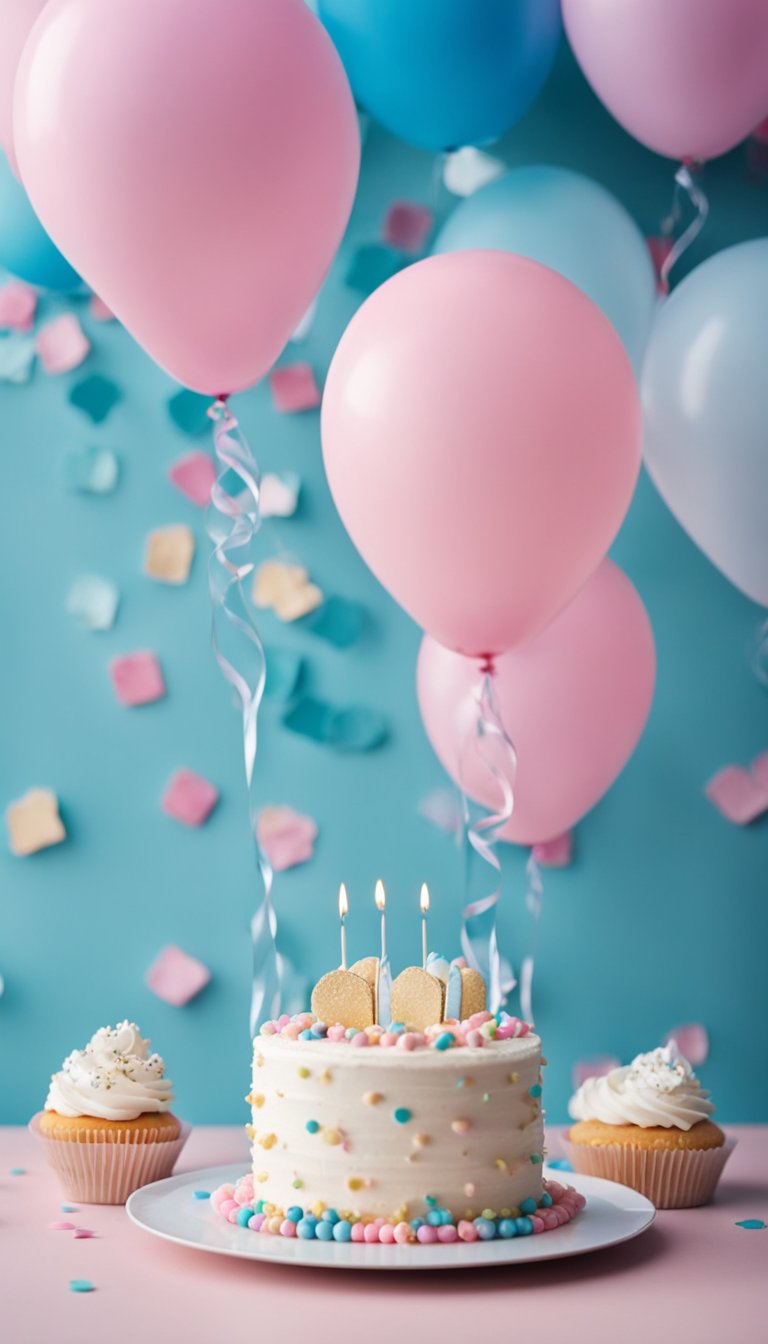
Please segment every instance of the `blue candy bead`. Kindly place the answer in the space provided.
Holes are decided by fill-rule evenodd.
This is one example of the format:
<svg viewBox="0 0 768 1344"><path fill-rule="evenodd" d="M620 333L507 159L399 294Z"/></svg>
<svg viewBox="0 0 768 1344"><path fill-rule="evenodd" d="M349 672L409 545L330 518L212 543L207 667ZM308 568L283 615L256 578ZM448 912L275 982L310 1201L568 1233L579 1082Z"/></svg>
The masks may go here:
<svg viewBox="0 0 768 1344"><path fill-rule="evenodd" d="M542 1195L540 1202L540 1207L551 1207L553 1203L552 1197L549 1193L545 1191Z"/></svg>
<svg viewBox="0 0 768 1344"><path fill-rule="evenodd" d="M442 1225L452 1224L454 1220L451 1211L447 1209L442 1209L438 1210L441 1216L441 1221Z"/></svg>
<svg viewBox="0 0 768 1344"><path fill-rule="evenodd" d="M286 1212L286 1218L298 1224L304 1217L303 1209L298 1206L290 1206Z"/></svg>
<svg viewBox="0 0 768 1344"><path fill-rule="evenodd" d="M351 1027L346 1030L345 1035L346 1039L351 1040L354 1036L358 1034L358 1029Z"/></svg>
<svg viewBox="0 0 768 1344"><path fill-rule="evenodd" d="M410 1223L411 1229L416 1233L420 1227L424 1225L425 1220L419 1217L415 1217L417 1218L412 1219Z"/></svg>
<svg viewBox="0 0 768 1344"><path fill-rule="evenodd" d="M517 1235L517 1230L515 1220L510 1218L502 1218L498 1224L498 1236L504 1239L508 1239Z"/></svg>
<svg viewBox="0 0 768 1344"><path fill-rule="evenodd" d="M474 1225L477 1230L479 1239L484 1240L490 1240L495 1238L496 1234L496 1225L492 1220L479 1217L474 1220Z"/></svg>
<svg viewBox="0 0 768 1344"><path fill-rule="evenodd" d="M304 1218L298 1222L296 1230L297 1236L301 1239L315 1239L316 1223L308 1218Z"/></svg>
<svg viewBox="0 0 768 1344"><path fill-rule="evenodd" d="M302 1040L308 1041L319 1038L315 1034L311 1029L304 1029L299 1034L299 1039Z"/></svg>
<svg viewBox="0 0 768 1344"><path fill-rule="evenodd" d="M334 1209L330 1208L325 1210L322 1214L321 1220L332 1225L339 1223L339 1213Z"/></svg>
<svg viewBox="0 0 768 1344"><path fill-rule="evenodd" d="M443 1220L442 1215L442 1211L438 1209L430 1209L426 1217L426 1221L430 1226L437 1227L442 1225Z"/></svg>
<svg viewBox="0 0 768 1344"><path fill-rule="evenodd" d="M241 1207L237 1213L236 1220L239 1227L247 1227L249 1221L254 1215L255 1210L251 1207Z"/></svg>
<svg viewBox="0 0 768 1344"><path fill-rule="evenodd" d="M330 1222L321 1220L317 1225L315 1229L315 1235L317 1239L326 1242L332 1240L334 1235L334 1227Z"/></svg>
<svg viewBox="0 0 768 1344"><path fill-rule="evenodd" d="M351 1238L351 1226L349 1222L345 1220L340 1220L333 1226L333 1239L338 1242L348 1242Z"/></svg>
<svg viewBox="0 0 768 1344"><path fill-rule="evenodd" d="M453 1036L449 1033L444 1033L437 1037L434 1044L436 1049L442 1051L449 1049L453 1042Z"/></svg>
<svg viewBox="0 0 768 1344"><path fill-rule="evenodd" d="M533 1197L528 1197L521 1202L519 1207L522 1214L529 1215L535 1213L538 1206L536 1201Z"/></svg>
<svg viewBox="0 0 768 1344"><path fill-rule="evenodd" d="M520 1235L530 1235L533 1231L533 1225L529 1217L518 1217L515 1221L517 1232Z"/></svg>

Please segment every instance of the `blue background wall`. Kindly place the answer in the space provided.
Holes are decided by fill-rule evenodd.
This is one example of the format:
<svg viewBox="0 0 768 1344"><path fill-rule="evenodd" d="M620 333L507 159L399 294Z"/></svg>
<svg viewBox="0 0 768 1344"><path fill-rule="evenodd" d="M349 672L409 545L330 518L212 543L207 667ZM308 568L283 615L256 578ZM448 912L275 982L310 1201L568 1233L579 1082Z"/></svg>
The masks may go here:
<svg viewBox="0 0 768 1344"><path fill-rule="evenodd" d="M2 511L0 804L39 784L58 791L69 831L67 844L27 860L0 850L0 971L7 985L0 1003L0 1121L24 1121L44 1100L48 1074L101 1023L134 1017L167 1059L180 1113L194 1121L242 1121L248 1069L249 917L257 896L242 782L238 719L210 654L202 518L166 481L168 465L192 444L171 426L165 406L175 388L116 325L95 326L84 316L95 350L86 369L115 378L126 395L104 426L92 428L66 399L80 372L0 389ZM704 798L702 788L715 769L768 747L768 700L749 669L744 650L761 614L695 550L644 477L614 552L647 603L658 643L658 688L648 731L620 781L578 830L576 861L567 871L546 873L537 978L538 1022L550 1061L546 1098L551 1118L564 1119L573 1060L608 1051L625 1056L654 1045L676 1022L702 1020L711 1032L712 1052L703 1074L725 1119L768 1119L765 1073L754 1066L768 1011L764 962L768 924L768 818L745 830L728 825ZM351 891L350 953L359 956L375 947L374 879L388 883L390 940L396 964L418 957L417 885L427 877L433 893L432 946L455 951L462 891L461 862L453 843L418 816L419 799L445 781L422 732L412 679L419 632L373 581L343 531L323 480L317 413L280 417L263 385L238 399L237 409L265 470L297 470L305 482L300 516L264 526L261 554L286 549L307 565L324 590L360 600L370 614L366 634L356 649L338 653L304 631L263 618L265 639L307 655L313 689L339 704L363 702L383 710L391 727L387 745L367 756L340 757L281 728L272 707L264 712L258 770L262 802L287 802L317 817L322 830L313 862L277 878L275 892L284 949L308 976L317 976L337 959L336 889L342 877ZM649 233L668 208L673 168L627 138L599 106L564 50L542 98L500 147L508 163L553 162L581 168L612 189ZM311 336L288 357L308 358L322 377L342 330L361 298L343 282L354 247L377 238L387 206L397 197L433 203L433 162L372 127L366 144L359 195L348 235L324 290ZM767 232L768 188L747 181L743 148L708 168L711 220L685 265L736 241ZM193 525L200 545L190 584L179 591L153 583L140 572L144 538L150 528L179 520ZM214 973L210 987L189 1006L177 1010L156 999L142 982L148 963L170 941L203 958ZM116 704L106 669L112 656L138 648L155 648L167 673L168 699L136 711ZM222 803L204 829L189 832L163 815L158 802L169 774L186 763L221 787ZM83 571L114 578L123 596L115 629L101 636L83 633L63 611L68 584ZM105 498L71 495L61 486L60 463L67 448L86 443L107 444L121 456L120 488ZM516 964L527 947L523 853L505 849L501 942Z"/></svg>

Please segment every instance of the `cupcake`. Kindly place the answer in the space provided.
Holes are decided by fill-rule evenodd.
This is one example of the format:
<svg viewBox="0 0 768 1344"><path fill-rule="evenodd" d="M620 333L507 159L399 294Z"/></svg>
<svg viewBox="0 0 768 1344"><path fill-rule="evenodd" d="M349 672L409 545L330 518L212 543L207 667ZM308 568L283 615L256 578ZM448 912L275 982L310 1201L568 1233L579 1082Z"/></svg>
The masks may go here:
<svg viewBox="0 0 768 1344"><path fill-rule="evenodd" d="M605 1076L587 1078L569 1102L569 1113L576 1122L563 1141L575 1171L603 1177L631 1186L651 1200L657 1208L688 1208L709 1202L724 1167L734 1145L710 1118L715 1108L686 1059L677 1051L674 1042L636 1057L630 1065L614 1069Z"/></svg>
<svg viewBox="0 0 768 1344"><path fill-rule="evenodd" d="M34 1116L30 1126L44 1146L49 1163L57 1173L67 1198L80 1202L122 1204L136 1188L170 1174L189 1132L169 1110L174 1095L160 1055L148 1053L149 1041L141 1039L137 1025L124 1021L114 1028L105 1026L96 1032L84 1050L74 1050L63 1063L61 1070L52 1076L44 1110Z"/></svg>

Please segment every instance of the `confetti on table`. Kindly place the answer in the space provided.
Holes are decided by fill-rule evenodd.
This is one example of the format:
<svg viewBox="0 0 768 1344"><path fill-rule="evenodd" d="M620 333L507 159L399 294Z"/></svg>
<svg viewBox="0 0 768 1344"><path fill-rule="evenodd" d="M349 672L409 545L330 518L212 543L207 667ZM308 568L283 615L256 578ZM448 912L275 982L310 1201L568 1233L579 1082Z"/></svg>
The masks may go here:
<svg viewBox="0 0 768 1344"><path fill-rule="evenodd" d="M273 370L269 376L272 398L275 409L284 413L294 413L313 409L320 405L321 395L314 373L310 365L304 362L296 362Z"/></svg>
<svg viewBox="0 0 768 1344"><path fill-rule="evenodd" d="M354 253L345 277L345 284L367 296L408 264L408 258L400 251L383 244L367 244L358 248Z"/></svg>
<svg viewBox="0 0 768 1344"><path fill-rule="evenodd" d="M201 1190L194 1190L193 1193L193 1198L196 1200L204 1200L209 1199L211 1195L211 1191Z"/></svg>
<svg viewBox="0 0 768 1344"><path fill-rule="evenodd" d="M760 1230L765 1229L767 1225L764 1220L757 1218L750 1218L735 1222L735 1226L739 1227L746 1230Z"/></svg>
<svg viewBox="0 0 768 1344"><path fill-rule="evenodd" d="M619 1066L622 1062L614 1055L605 1055L582 1061L577 1061L572 1068L572 1081L574 1089L578 1089L587 1079L592 1078L603 1077Z"/></svg>
<svg viewBox="0 0 768 1344"><path fill-rule="evenodd" d="M66 612L77 619L82 627L91 631L105 631L111 629L114 623L119 602L119 595L117 587L111 580L93 575L82 575L75 579L71 585L66 598Z"/></svg>
<svg viewBox="0 0 768 1344"><path fill-rule="evenodd" d="M168 400L167 407L171 419L178 429L190 436L195 437L211 432L211 421L208 412L212 404L213 398L182 388Z"/></svg>
<svg viewBox="0 0 768 1344"><path fill-rule="evenodd" d="M22 1167L16 1167L10 1169L8 1174L15 1177L25 1175L27 1170Z"/></svg>
<svg viewBox="0 0 768 1344"><path fill-rule="evenodd" d="M418 807L419 814L441 831L455 834L462 827L462 812L458 793L453 789L439 788L432 791L421 800Z"/></svg>
<svg viewBox="0 0 768 1344"><path fill-rule="evenodd" d="M200 507L206 507L210 500L211 489L216 477L216 469L210 456L201 450L194 450L177 459L168 472L168 477L174 486L192 502Z"/></svg>
<svg viewBox="0 0 768 1344"><path fill-rule="evenodd" d="M573 1169L571 1162L567 1159L563 1158L559 1159L549 1159L548 1157L547 1162L548 1167L557 1170L568 1171L572 1171Z"/></svg>
<svg viewBox="0 0 768 1344"><path fill-rule="evenodd" d="M362 752L374 749L383 743L387 735L387 725L381 714L364 706L356 706L344 709L338 709L313 697L305 696L287 710L282 719L284 726L296 733L343 752Z"/></svg>
<svg viewBox="0 0 768 1344"><path fill-rule="evenodd" d="M313 325L317 309L317 301L315 298L300 321L297 326L291 334L290 341L294 343L302 343L307 337Z"/></svg>
<svg viewBox="0 0 768 1344"><path fill-rule="evenodd" d="M667 1045L671 1042L675 1043L679 1051L694 1067L702 1065L706 1062L709 1054L709 1039L707 1029L700 1023L687 1023L674 1028L665 1035L663 1044Z"/></svg>
<svg viewBox="0 0 768 1344"><path fill-rule="evenodd" d="M535 843L532 847L532 857L541 867L558 868L566 867L571 863L573 848L573 833L569 831L548 841Z"/></svg>
<svg viewBox="0 0 768 1344"><path fill-rule="evenodd" d="M323 592L310 581L307 571L301 566L277 560L267 560L260 565L255 575L252 594L255 605L262 609L271 608L282 622L288 623L297 620L317 608L323 600Z"/></svg>
<svg viewBox="0 0 768 1344"><path fill-rule="evenodd" d="M32 330L37 303L37 293L33 288L21 281L13 280L0 287L0 328L26 332Z"/></svg>
<svg viewBox="0 0 768 1344"><path fill-rule="evenodd" d="M89 313L92 319L97 322L104 323L116 320L115 315L102 299L94 293L90 296L89 305Z"/></svg>
<svg viewBox="0 0 768 1344"><path fill-rule="evenodd" d="M768 810L768 789L757 781L749 772L740 766L726 766L710 779L705 789L705 795L726 819L737 825L746 825Z"/></svg>
<svg viewBox="0 0 768 1344"><path fill-rule="evenodd" d="M304 660L300 655L286 650L265 648L266 666L266 678L264 692L264 697L286 702L295 694L301 680L304 668Z"/></svg>
<svg viewBox="0 0 768 1344"><path fill-rule="evenodd" d="M293 473L286 473L281 476L274 474L266 474L261 479L259 495L260 516L264 519L271 517L291 517L296 511L300 488L300 478Z"/></svg>
<svg viewBox="0 0 768 1344"><path fill-rule="evenodd" d="M49 1230L64 1231L74 1230L76 1225L68 1221L55 1221L48 1224Z"/></svg>
<svg viewBox="0 0 768 1344"><path fill-rule="evenodd" d="M93 446L87 446L82 448L68 450L64 457L62 467L63 480L67 489L77 492L99 494L107 494L114 490L118 480L119 468L118 459L110 449Z"/></svg>
<svg viewBox="0 0 768 1344"><path fill-rule="evenodd" d="M147 651L138 651L114 659L110 665L110 673L116 696L120 703L127 706L138 706L161 699L165 694L165 686L161 667L154 653Z"/></svg>
<svg viewBox="0 0 768 1344"><path fill-rule="evenodd" d="M20 799L10 804L6 812L6 818L11 850L16 856L27 856L62 842L66 839L66 831L59 815L57 796L51 789L36 788L29 791Z"/></svg>
<svg viewBox="0 0 768 1344"><path fill-rule="evenodd" d="M264 807L260 812L257 825L258 840L274 871L283 871L306 862L312 857L319 828L313 818L297 812L289 806L275 805Z"/></svg>
<svg viewBox="0 0 768 1344"><path fill-rule="evenodd" d="M386 243L402 252L414 255L423 250L434 224L434 215L426 206L404 201L397 201L391 205L384 220L383 231L383 238Z"/></svg>
<svg viewBox="0 0 768 1344"><path fill-rule="evenodd" d="M202 991L211 980L211 973L206 965L176 946L170 945L162 950L145 975L146 983L155 995L173 1006L183 1006Z"/></svg>
<svg viewBox="0 0 768 1344"><path fill-rule="evenodd" d="M69 1281L69 1288L72 1292L79 1293L87 1293L95 1291L94 1284L90 1281L86 1279L73 1279Z"/></svg>
<svg viewBox="0 0 768 1344"><path fill-rule="evenodd" d="M38 330L36 338L36 350L44 371L49 374L59 374L68 372L82 364L90 352L90 344L76 316L70 313L64 313L41 326Z"/></svg>
<svg viewBox="0 0 768 1344"><path fill-rule="evenodd" d="M93 1230L81 1227L76 1227L74 1231L74 1239L94 1238L96 1234Z"/></svg>
<svg viewBox="0 0 768 1344"><path fill-rule="evenodd" d="M185 825L191 827L197 827L202 825L214 809L219 799L219 793L215 786L203 777L186 768L181 768L174 775L169 783L163 796L161 805L164 812Z"/></svg>
<svg viewBox="0 0 768 1344"><path fill-rule="evenodd" d="M174 585L181 585L187 582L195 550L195 538L190 528L185 524L176 524L152 531L147 538L144 559L144 571L147 576L159 582Z"/></svg>
<svg viewBox="0 0 768 1344"><path fill-rule="evenodd" d="M451 194L461 197L470 196L485 185L503 175L508 170L503 162L479 149L469 146L465 146L445 156L443 171L443 182L446 188Z"/></svg>
<svg viewBox="0 0 768 1344"><path fill-rule="evenodd" d="M0 382L19 384L27 383L31 377L36 354L34 337L21 333L13 332L8 335L0 338Z"/></svg>
<svg viewBox="0 0 768 1344"><path fill-rule="evenodd" d="M68 1213L79 1212L79 1207L66 1204L62 1204L60 1207L61 1212Z"/></svg>
<svg viewBox="0 0 768 1344"><path fill-rule="evenodd" d="M68 398L71 404L85 414L95 423L103 422L117 403L122 399L122 391L113 381L99 374L93 374L78 382L71 388Z"/></svg>
<svg viewBox="0 0 768 1344"><path fill-rule="evenodd" d="M366 616L365 609L358 603L341 597L333 596L324 601L306 623L305 629L339 648L348 648L357 642L364 628Z"/></svg>

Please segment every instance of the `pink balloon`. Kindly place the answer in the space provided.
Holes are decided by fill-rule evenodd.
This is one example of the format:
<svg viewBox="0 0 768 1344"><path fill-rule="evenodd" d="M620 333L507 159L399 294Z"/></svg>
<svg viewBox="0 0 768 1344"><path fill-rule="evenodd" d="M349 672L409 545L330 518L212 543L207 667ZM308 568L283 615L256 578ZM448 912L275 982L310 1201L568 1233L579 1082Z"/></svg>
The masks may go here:
<svg viewBox="0 0 768 1344"><path fill-rule="evenodd" d="M321 425L325 465L332 493L349 535L376 576L415 620L446 646L471 655L497 654L544 628L573 597L606 552L626 512L638 475L640 447L640 415L633 373L623 347L610 322L583 293L557 273L533 261L501 251L465 251L434 256L402 270L373 293L353 317L336 350L326 382Z"/></svg>
<svg viewBox="0 0 768 1344"><path fill-rule="evenodd" d="M47 0L0 0L0 146L5 152L13 172L19 176L13 140L13 93L17 69L22 50L32 27Z"/></svg>
<svg viewBox="0 0 768 1344"><path fill-rule="evenodd" d="M570 44L590 84L617 121L636 139L658 153L677 159L710 159L726 152L749 134L768 112L768 5L765 0L563 0L563 16Z"/></svg>
<svg viewBox="0 0 768 1344"><path fill-rule="evenodd" d="M550 840L571 828L599 801L627 763L643 731L651 706L656 664L652 628L641 599L624 573L606 558L569 607L536 639L498 658L495 687L501 718L518 751L514 812L502 838L518 843L533 844ZM488 808L499 805L498 787L471 745L478 711L475 695L480 679L477 664L445 649L427 635L422 642L417 669L418 699L426 732L440 761L454 781L460 785L460 762L464 751L467 793Z"/></svg>
<svg viewBox="0 0 768 1344"><path fill-rule="evenodd" d="M154 359L180 382L207 394L229 393L250 386L270 368L314 297L339 243L351 209L359 162L359 137L354 104L341 63L325 30L302 0L195 0L50 0L24 49L17 78L14 113L16 148L24 184L42 222L63 253Z"/></svg>

